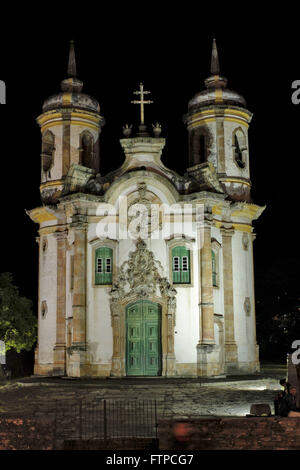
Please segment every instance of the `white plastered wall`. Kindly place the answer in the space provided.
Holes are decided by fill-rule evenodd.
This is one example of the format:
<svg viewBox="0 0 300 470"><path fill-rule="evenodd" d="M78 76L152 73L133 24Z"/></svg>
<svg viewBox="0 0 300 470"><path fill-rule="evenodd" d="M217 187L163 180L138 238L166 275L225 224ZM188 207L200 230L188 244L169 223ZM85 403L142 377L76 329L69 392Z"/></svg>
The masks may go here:
<svg viewBox="0 0 300 470"><path fill-rule="evenodd" d="M39 262L40 266L39 271L39 306L38 310L39 318L39 364L53 364L53 350L56 339L56 321L57 299L57 242L56 237L51 233L40 238L47 237L48 248L44 251L43 250L42 243L40 243L40 258ZM44 318L41 317L41 305L44 300L47 304L47 312Z"/></svg>
<svg viewBox="0 0 300 470"><path fill-rule="evenodd" d="M238 346L238 359L240 363L246 362L251 362L255 360L254 330L255 326L253 315L254 315L254 297L252 271L252 257L251 244L249 239L248 250L244 250L242 242L243 232L237 230L232 238L233 277L234 309L235 339ZM250 297L251 307L251 311L249 317L246 313L244 306L245 298Z"/></svg>

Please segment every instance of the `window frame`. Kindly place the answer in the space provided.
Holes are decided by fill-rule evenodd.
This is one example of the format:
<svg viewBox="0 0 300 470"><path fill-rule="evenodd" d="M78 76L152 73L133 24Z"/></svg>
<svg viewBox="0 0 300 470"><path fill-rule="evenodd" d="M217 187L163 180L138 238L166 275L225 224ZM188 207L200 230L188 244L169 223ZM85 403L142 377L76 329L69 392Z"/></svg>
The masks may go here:
<svg viewBox="0 0 300 470"><path fill-rule="evenodd" d="M170 263L169 261L170 272L169 276L171 284L177 287L193 287L193 282L192 255L193 251L192 251L190 243L186 243L185 239L179 239L174 243L170 243L169 248L169 257ZM174 273L179 274L182 280L182 274L186 275L188 272L189 282L180 280L180 282L174 281ZM184 248L188 252L188 256L184 254L180 256L173 254L173 250L180 247ZM179 258L179 271L174 271L174 258ZM187 270L183 270L183 260L185 257L187 260Z"/></svg>
<svg viewBox="0 0 300 470"><path fill-rule="evenodd" d="M241 127L237 127L233 132L232 137L232 147L233 153L232 155L234 163L239 170L242 171L247 169L248 163L248 150L247 137L244 131ZM236 141L238 144L239 150L241 154L241 161L244 165L242 167L238 162L236 158L236 146L237 148Z"/></svg>
<svg viewBox="0 0 300 470"><path fill-rule="evenodd" d="M92 278L91 282L93 288L104 288L111 287L116 280L117 272L117 258L118 250L116 249L118 245L118 241L108 238L103 238L99 239L98 237L88 241L90 246L89 253L88 270L92 269ZM96 253L99 248L111 248L111 273L105 273L107 274L111 274L111 280L110 284L101 284L96 282ZM104 264L102 261L102 267L105 272L105 259L104 260ZM110 256L106 256L103 258L108 258Z"/></svg>
<svg viewBox="0 0 300 470"><path fill-rule="evenodd" d="M104 245L97 248L94 253L95 261L94 260L95 268L95 285L112 285L112 268L109 273L107 270L107 259L113 259L113 248ZM99 266L99 262L101 259L101 271L98 270ZM111 256L108 256L108 252L109 254Z"/></svg>

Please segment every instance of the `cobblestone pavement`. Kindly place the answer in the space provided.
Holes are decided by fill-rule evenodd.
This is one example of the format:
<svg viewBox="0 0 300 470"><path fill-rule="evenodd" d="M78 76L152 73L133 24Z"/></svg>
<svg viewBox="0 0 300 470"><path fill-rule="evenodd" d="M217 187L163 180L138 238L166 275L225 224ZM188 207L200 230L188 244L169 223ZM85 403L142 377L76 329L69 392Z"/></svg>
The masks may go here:
<svg viewBox="0 0 300 470"><path fill-rule="evenodd" d="M4 384L0 382L0 415L6 413L37 416L54 412L57 400L71 400L80 398L99 399L117 399L121 400L134 399L157 399L158 419L175 419L196 418L200 416L244 416L249 413L251 404L256 403L268 403L274 414L274 398L276 391L280 390L279 379L286 376L285 366L273 367L264 368L261 373L254 376L224 377L212 379L176 379L152 378L130 379L74 379L47 377L29 377L22 379L16 379Z"/></svg>

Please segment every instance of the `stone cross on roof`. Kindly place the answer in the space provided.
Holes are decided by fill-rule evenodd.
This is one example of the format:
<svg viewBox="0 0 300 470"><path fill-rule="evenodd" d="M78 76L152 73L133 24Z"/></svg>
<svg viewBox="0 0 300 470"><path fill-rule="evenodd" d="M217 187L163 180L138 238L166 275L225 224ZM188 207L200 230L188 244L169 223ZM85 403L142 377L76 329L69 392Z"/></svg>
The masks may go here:
<svg viewBox="0 0 300 470"><path fill-rule="evenodd" d="M144 100L144 95L148 94L151 92L149 91L145 91L143 88L143 83L140 83L140 89L139 91L135 91L132 93L139 95L140 95L140 100L135 100L130 102L133 104L140 104L140 111L141 125L145 124L144 123L144 104L150 104L154 102L150 100Z"/></svg>

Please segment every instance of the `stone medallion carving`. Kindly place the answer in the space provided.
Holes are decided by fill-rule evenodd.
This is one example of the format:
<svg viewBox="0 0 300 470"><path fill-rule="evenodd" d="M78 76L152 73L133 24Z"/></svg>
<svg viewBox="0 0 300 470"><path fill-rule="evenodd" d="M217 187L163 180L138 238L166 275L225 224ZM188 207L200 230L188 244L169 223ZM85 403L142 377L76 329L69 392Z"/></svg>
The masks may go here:
<svg viewBox="0 0 300 470"><path fill-rule="evenodd" d="M163 268L160 262L154 258L153 252L147 249L147 246L144 240L138 239L136 243L136 250L129 253L129 258L124 262L120 268L118 277L110 292L111 300L112 303L130 296L135 296L138 298L147 298L158 293L163 297L167 297L169 306L175 311L176 307L176 289L172 287L166 277L162 276L163 272Z"/></svg>
<svg viewBox="0 0 300 470"><path fill-rule="evenodd" d="M134 235L132 238L137 238L141 237L145 239L154 231L160 229L162 225L162 215L159 210L160 208L160 202L155 195L147 190L146 183L142 182L138 184L138 194L132 201L129 197L128 212L128 227L130 232ZM136 223L132 223L136 220Z"/></svg>
<svg viewBox="0 0 300 470"><path fill-rule="evenodd" d="M47 301L43 300L41 303L41 315L42 319L46 318L46 316L48 312L48 310Z"/></svg>
<svg viewBox="0 0 300 470"><path fill-rule="evenodd" d="M249 316L251 312L251 302L249 297L245 297L244 305L244 309L246 313L247 316Z"/></svg>
<svg viewBox="0 0 300 470"><path fill-rule="evenodd" d="M249 239L248 234L244 232L242 238L242 242L243 248L246 252L248 249L249 243Z"/></svg>
<svg viewBox="0 0 300 470"><path fill-rule="evenodd" d="M42 238L42 251L45 252L46 252L46 251L48 247L48 240L46 236Z"/></svg>

